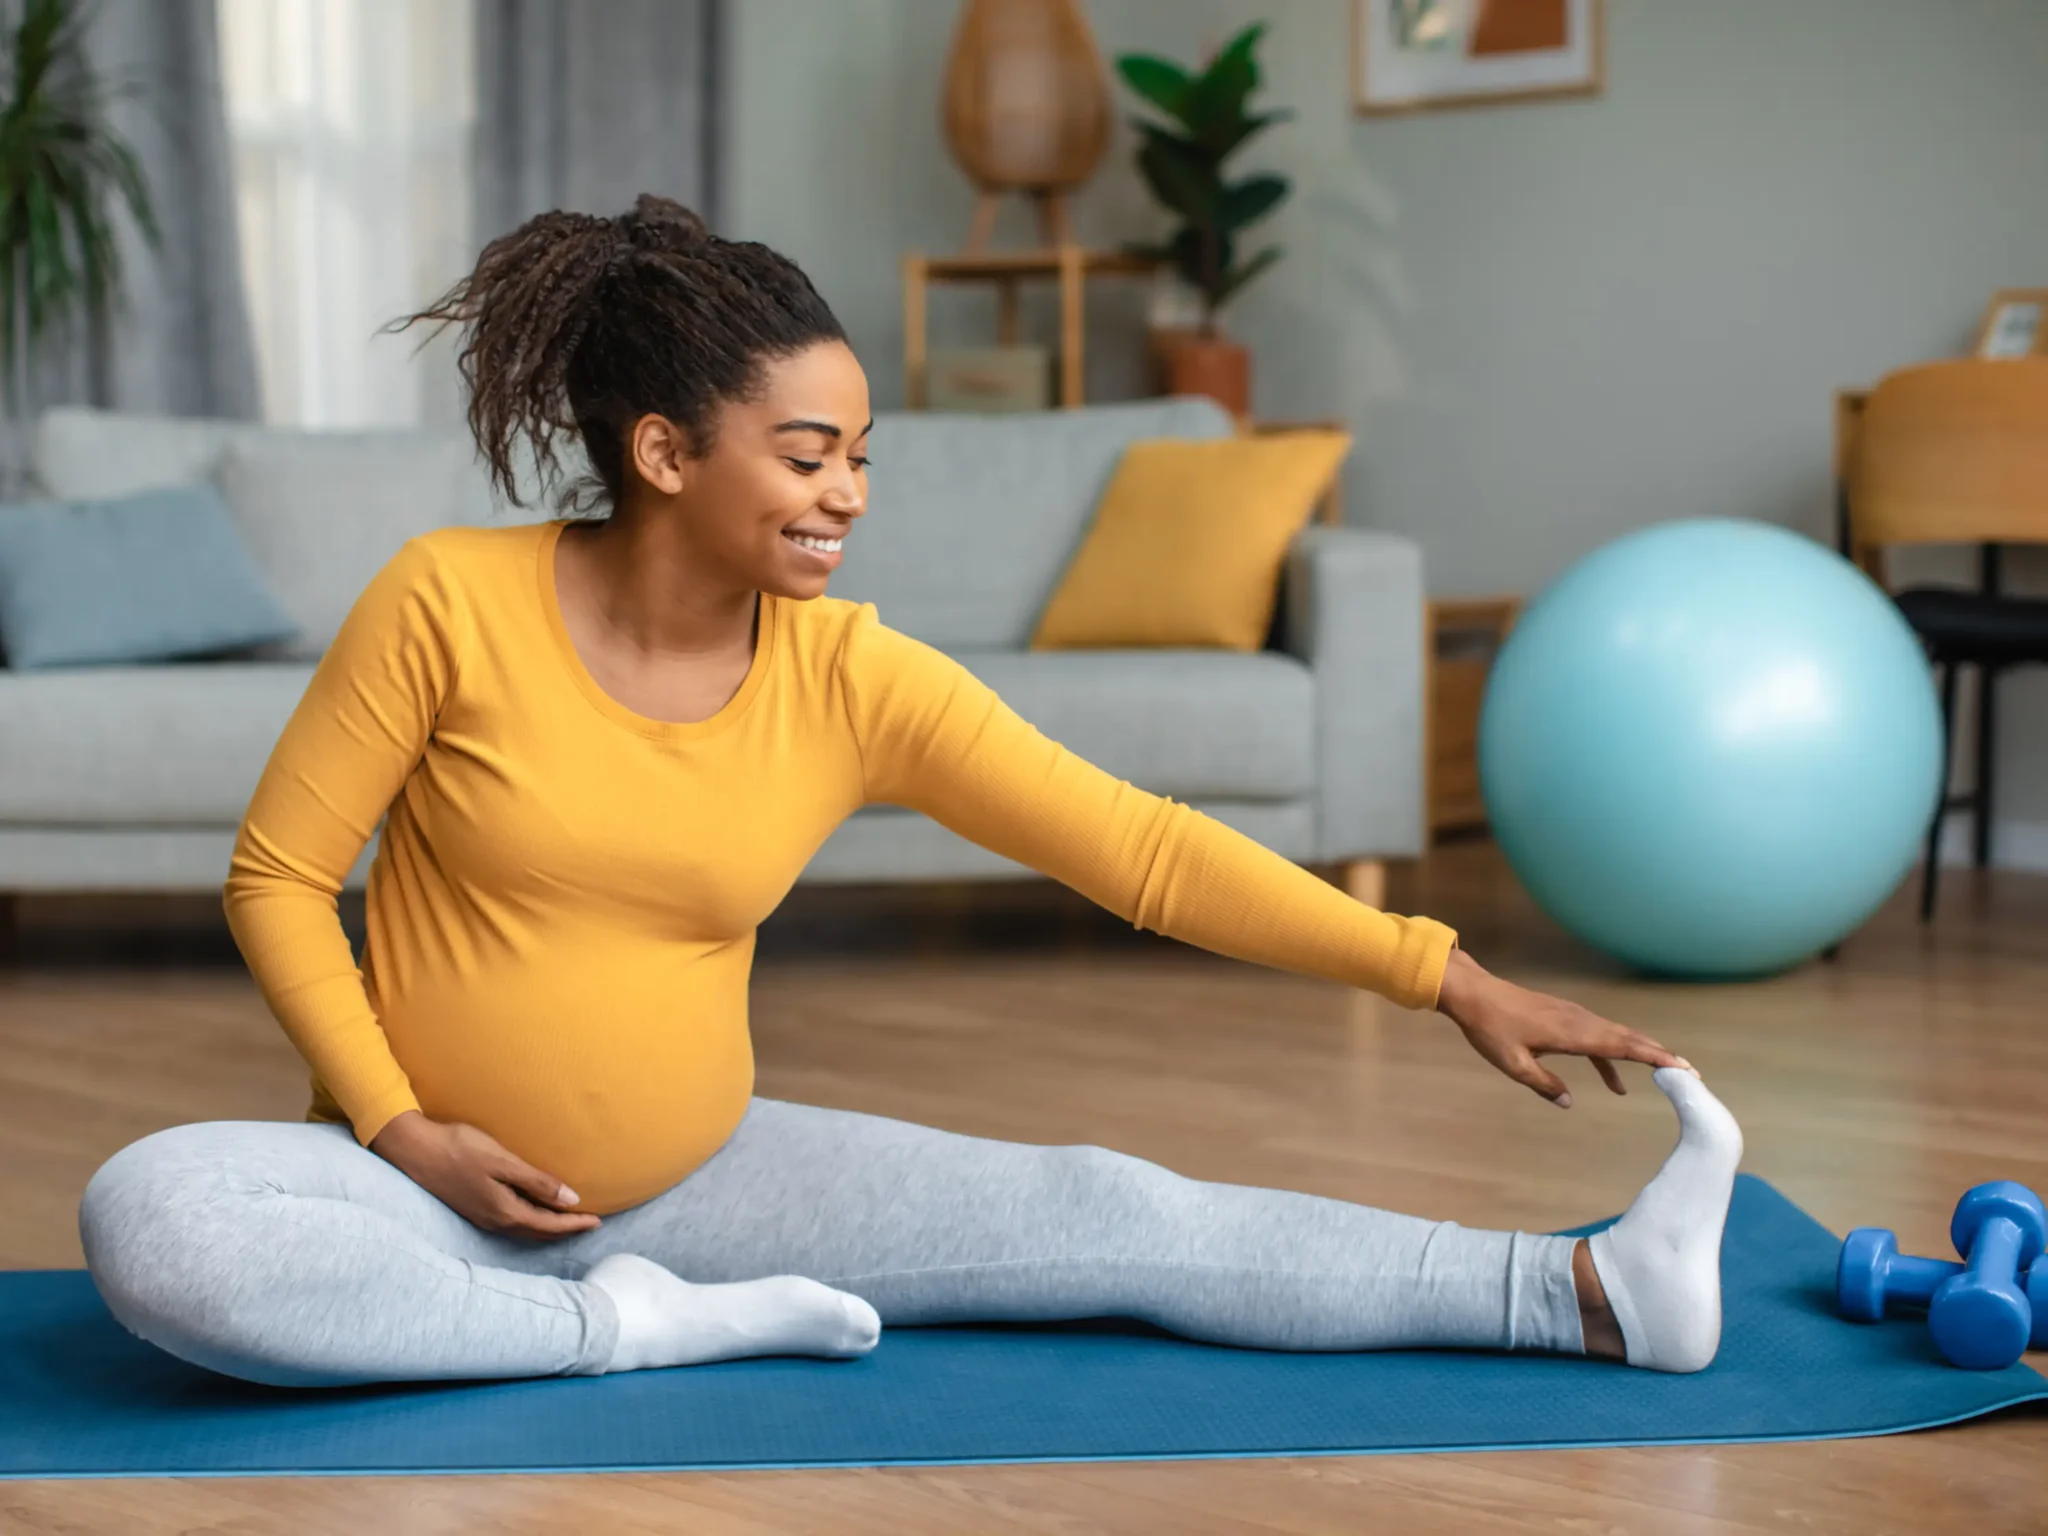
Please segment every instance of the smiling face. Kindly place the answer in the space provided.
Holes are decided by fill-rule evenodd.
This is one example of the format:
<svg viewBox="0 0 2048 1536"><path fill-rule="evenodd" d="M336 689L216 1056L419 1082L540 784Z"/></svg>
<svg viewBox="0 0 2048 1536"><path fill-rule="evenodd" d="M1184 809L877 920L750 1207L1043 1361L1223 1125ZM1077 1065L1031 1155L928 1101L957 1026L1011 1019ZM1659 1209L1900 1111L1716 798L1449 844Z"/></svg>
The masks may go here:
<svg viewBox="0 0 2048 1536"><path fill-rule="evenodd" d="M765 364L755 398L720 405L709 453L692 458L682 434L666 419L649 415L635 424L630 437L632 463L644 492L663 505L634 509L672 519L697 569L733 587L799 599L820 597L841 560L842 543L867 505L867 436L872 424L866 376L847 345L830 340Z"/></svg>

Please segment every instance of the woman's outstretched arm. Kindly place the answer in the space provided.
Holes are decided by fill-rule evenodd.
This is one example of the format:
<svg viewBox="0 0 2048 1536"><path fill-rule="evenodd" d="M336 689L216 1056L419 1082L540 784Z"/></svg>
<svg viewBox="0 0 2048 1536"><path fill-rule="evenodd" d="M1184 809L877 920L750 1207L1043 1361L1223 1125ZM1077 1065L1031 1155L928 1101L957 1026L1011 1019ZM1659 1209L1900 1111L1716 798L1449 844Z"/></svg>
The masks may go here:
<svg viewBox="0 0 2048 1536"><path fill-rule="evenodd" d="M1570 1103L1564 1085L1535 1060L1546 1052L1593 1055L1619 1092L1608 1058L1671 1066L1679 1060L1653 1042L1565 1002L1503 983L1458 951L1453 930L1433 920L1392 915L1369 908L1299 866L1190 807L1134 788L1047 739L957 662L880 624L869 608L852 620L840 659L848 715L860 747L867 799L914 808L977 843L1056 878L1135 924L1225 955L1371 990L1412 1008L1443 1008L1489 1062L1554 1102Z"/></svg>
<svg viewBox="0 0 2048 1536"><path fill-rule="evenodd" d="M973 841L1062 881L1135 925L1231 956L1377 991L1410 1007L1433 1007L1455 934L1432 920L1395 917L1364 906L1306 870L1191 808L1120 781L1044 736L951 658L883 626L865 609L853 623L842 656L842 672L869 800L914 808Z"/></svg>

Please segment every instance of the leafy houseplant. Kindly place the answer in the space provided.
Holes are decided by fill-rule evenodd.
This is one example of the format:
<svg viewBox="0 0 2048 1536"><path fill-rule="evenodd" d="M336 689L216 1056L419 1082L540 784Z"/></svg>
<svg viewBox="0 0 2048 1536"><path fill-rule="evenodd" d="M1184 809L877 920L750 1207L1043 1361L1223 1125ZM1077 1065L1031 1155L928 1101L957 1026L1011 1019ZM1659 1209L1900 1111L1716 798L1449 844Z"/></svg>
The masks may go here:
<svg viewBox="0 0 2048 1536"><path fill-rule="evenodd" d="M1269 173L1226 182L1224 162L1265 128L1292 115L1284 111L1252 114L1247 106L1260 81L1255 51L1265 26L1256 23L1240 32L1195 75L1169 60L1142 54L1123 55L1117 60L1120 75L1135 92L1167 117L1169 126L1141 117L1132 120L1142 137L1137 166L1159 201L1181 220L1181 226L1164 244L1139 248L1143 254L1167 261L1204 303L1203 335L1214 335L1217 312L1249 282L1281 258L1281 248L1269 246L1247 260L1238 260L1237 234L1272 212L1290 190L1286 179Z"/></svg>
<svg viewBox="0 0 2048 1536"><path fill-rule="evenodd" d="M1272 212L1290 190L1285 178L1267 173L1227 181L1224 163L1255 135L1291 115L1284 111L1252 113L1248 103L1261 82L1255 52L1265 27L1255 24L1238 33L1195 74L1166 59L1140 54L1123 55L1116 63L1124 81L1167 120L1132 119L1141 137L1137 166L1153 192L1181 225L1163 244L1138 247L1139 253L1166 262L1202 303L1202 321L1196 331L1155 333L1167 393L1211 395L1240 417L1249 414L1250 360L1246 348L1219 335L1217 313L1251 281L1281 258L1281 248L1270 246L1240 260L1239 233Z"/></svg>
<svg viewBox="0 0 2048 1536"><path fill-rule="evenodd" d="M117 94L97 77L85 48L89 12L75 0L23 0L16 26L0 39L0 188L0 352L8 414L15 438L9 472L20 475L20 439L33 408L33 365L39 345L50 332L83 318L103 318L121 291L121 259L114 219L115 204L123 205L151 246L160 238L145 180L132 145L109 122L106 108Z"/></svg>

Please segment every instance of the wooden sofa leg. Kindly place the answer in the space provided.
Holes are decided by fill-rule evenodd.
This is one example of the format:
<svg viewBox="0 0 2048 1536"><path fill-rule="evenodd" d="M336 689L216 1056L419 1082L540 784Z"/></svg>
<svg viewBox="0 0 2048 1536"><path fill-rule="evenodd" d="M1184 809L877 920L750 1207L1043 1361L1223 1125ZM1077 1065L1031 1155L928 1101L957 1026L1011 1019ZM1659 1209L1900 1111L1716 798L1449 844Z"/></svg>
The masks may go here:
<svg viewBox="0 0 2048 1536"><path fill-rule="evenodd" d="M1348 894L1363 904L1376 908L1385 907L1387 888L1387 867L1383 860L1356 860L1338 866L1336 883Z"/></svg>
<svg viewBox="0 0 2048 1536"><path fill-rule="evenodd" d="M19 916L19 898L12 893L0 892L0 964L6 964L14 960L19 952L18 926Z"/></svg>

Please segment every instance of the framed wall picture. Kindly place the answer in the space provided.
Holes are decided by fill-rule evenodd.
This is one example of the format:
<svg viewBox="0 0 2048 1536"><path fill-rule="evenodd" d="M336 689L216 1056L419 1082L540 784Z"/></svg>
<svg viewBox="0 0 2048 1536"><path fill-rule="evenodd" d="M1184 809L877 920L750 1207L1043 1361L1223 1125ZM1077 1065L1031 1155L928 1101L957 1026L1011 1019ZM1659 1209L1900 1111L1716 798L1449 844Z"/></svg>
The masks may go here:
<svg viewBox="0 0 2048 1536"><path fill-rule="evenodd" d="M2007 289L1996 292L1984 312L1973 347L1973 356L1990 359L2048 355L2048 289Z"/></svg>
<svg viewBox="0 0 2048 1536"><path fill-rule="evenodd" d="M1604 0L1352 0L1352 68L1355 111L1366 116L1544 98L1598 95L1604 69Z"/></svg>

